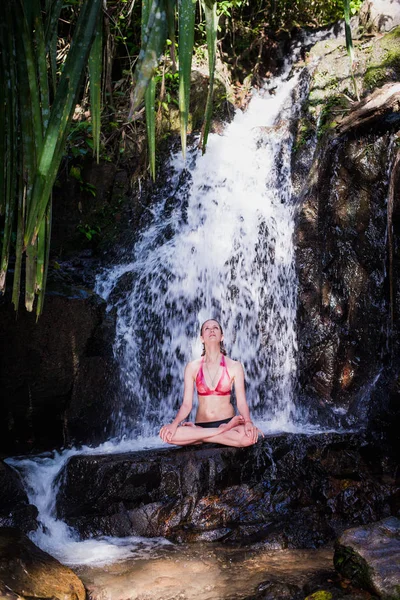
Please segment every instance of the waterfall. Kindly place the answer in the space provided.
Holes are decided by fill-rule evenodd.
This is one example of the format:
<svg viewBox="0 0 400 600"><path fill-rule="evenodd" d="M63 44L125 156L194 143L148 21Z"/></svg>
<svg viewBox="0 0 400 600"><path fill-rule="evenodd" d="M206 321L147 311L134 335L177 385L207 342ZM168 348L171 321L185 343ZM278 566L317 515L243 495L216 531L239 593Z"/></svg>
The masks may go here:
<svg viewBox="0 0 400 600"><path fill-rule="evenodd" d="M293 242L295 208L292 201L291 178L292 124L298 108L300 70L292 75L289 62L282 73L254 95L246 112L238 111L222 135L211 134L205 156L195 148L190 151L185 163L179 152L172 156L168 167L169 181L159 200L154 202L145 218L149 224L139 232L129 261L104 271L97 280L97 290L117 312L117 330L115 353L120 363L124 397L115 416L116 434L130 436L155 434L161 424L173 420L182 398L184 365L201 354L199 332L201 323L209 318L218 318L224 329L225 343L230 357L241 361L245 369L247 398L253 416L265 431L292 430L304 421L304 415L296 406L296 277Z"/></svg>
<svg viewBox="0 0 400 600"><path fill-rule="evenodd" d="M9 458L6 462L19 471L23 479L30 503L37 505L39 528L30 535L38 545L67 564L105 563L131 556L141 556L167 541L130 538L106 538L81 541L73 530L56 517L56 497L61 481L59 476L68 458L79 453L127 452L161 444L161 440L154 437L160 425L172 419L182 399L184 364L200 354L199 328L204 320L214 317L220 320L224 328L225 344L231 357L241 361L245 367L248 403L259 426L265 431L313 431L306 417L296 404L296 277L293 246L294 212L291 190L292 123L296 116L302 95L301 72L291 73L291 65L297 58L303 46L332 35L325 31L299 41L281 74L255 93L246 112L239 111L222 135L210 135L207 151L202 157L196 148L189 151L185 163L179 153L172 156L169 165L170 177L167 185L146 215L147 225L138 233L129 261L104 270L97 280L97 290L117 312L117 331L115 353L119 361L124 392L115 419L115 433L119 441L109 441L96 448L73 449L41 456Z"/></svg>

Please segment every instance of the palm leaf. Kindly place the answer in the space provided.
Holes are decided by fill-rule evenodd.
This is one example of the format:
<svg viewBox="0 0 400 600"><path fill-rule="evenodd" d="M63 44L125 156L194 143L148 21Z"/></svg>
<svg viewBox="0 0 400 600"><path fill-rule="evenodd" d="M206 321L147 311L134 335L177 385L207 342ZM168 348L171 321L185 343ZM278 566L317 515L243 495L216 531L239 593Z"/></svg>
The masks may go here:
<svg viewBox="0 0 400 600"><path fill-rule="evenodd" d="M350 18L350 0L344 0L344 7L345 29L346 48L349 59L351 79L353 83L355 94L358 101L360 100L357 84L354 74L353 66L354 62L354 52L352 36Z"/></svg>
<svg viewBox="0 0 400 600"><path fill-rule="evenodd" d="M179 25L179 104L181 132L182 151L184 156L186 155L186 139L187 133L189 112L190 90L191 67L194 42L194 35L195 13L196 0L180 0L178 17Z"/></svg>
<svg viewBox="0 0 400 600"><path fill-rule="evenodd" d="M145 0L143 7L143 11L148 11L149 17L147 22L146 31L142 38L142 47L140 51L139 58L134 74L135 84L131 94L131 104L128 119L131 119L133 114L136 110L143 100L147 87L157 67L166 41L167 31L167 19L165 5L165 0Z"/></svg>
<svg viewBox="0 0 400 600"><path fill-rule="evenodd" d="M36 286L37 253L37 238L34 243L29 245L26 249L26 257L25 280L25 306L28 312L32 312L35 298Z"/></svg>
<svg viewBox="0 0 400 600"><path fill-rule="evenodd" d="M17 34L16 39L18 40L20 34L24 54L29 88L30 92L29 96L31 104L32 123L34 134L34 140L38 154L42 148L43 134L42 119L40 101L40 93L38 83L34 49L32 41L32 30L33 24L29 24L32 18L31 10L32 6L28 3L29 11L25 11L25 7L21 0L17 0L13 5L14 11L15 30Z"/></svg>
<svg viewBox="0 0 400 600"><path fill-rule="evenodd" d="M154 181L155 177L155 93L156 89L154 77L152 77L145 92L145 106L146 126L147 140L149 151L149 160L150 172ZM150 11L150 2L143 3L141 27L142 43L146 36L149 23Z"/></svg>
<svg viewBox="0 0 400 600"><path fill-rule="evenodd" d="M151 176L155 181L155 159L156 153L155 130L155 102L156 86L154 77L152 77L145 93L146 128L149 153L149 163Z"/></svg>
<svg viewBox="0 0 400 600"><path fill-rule="evenodd" d="M48 268L49 264L50 246L51 236L52 214L52 202L49 202L46 212L45 219L45 227L44 238L45 246L43 252L44 271L41 286L38 290L37 310L36 312L38 318L42 312L43 308L47 278Z"/></svg>
<svg viewBox="0 0 400 600"><path fill-rule="evenodd" d="M38 166L34 184L31 207L27 216L26 230L24 240L25 246L35 241L41 221L45 214L52 187L54 183L61 160L70 122L73 114L81 82L83 77L96 27L98 14L102 4L102 0L93 0L84 3L81 9L73 39L60 80L52 108L49 123L47 128L42 150L39 157Z"/></svg>
<svg viewBox="0 0 400 600"><path fill-rule="evenodd" d="M212 111L214 82L216 61L217 35L218 28L217 5L216 3L209 0L203 0L203 6L205 14L207 43L209 67L209 84L204 121L200 139L203 155L206 148L211 121Z"/></svg>
<svg viewBox="0 0 400 600"><path fill-rule="evenodd" d="M171 42L170 51L171 58L173 67L173 72L177 71L176 70L175 41L176 43L175 32L175 10L176 4L175 0L166 0L167 23L168 31L168 37Z"/></svg>
<svg viewBox="0 0 400 600"><path fill-rule="evenodd" d="M46 10L47 12L45 26L45 43L49 58L49 63L54 94L56 92L57 76L57 62L56 58L57 50L57 28L61 10L65 0L55 0L52 2L51 0L46 2Z"/></svg>
<svg viewBox="0 0 400 600"><path fill-rule="evenodd" d="M18 196L17 221L16 249L15 254L15 262L13 282L12 300L15 310L18 309L20 293L21 270L22 266L23 250L24 215L24 207L25 201L24 194L26 189L21 172L19 177Z"/></svg>
<svg viewBox="0 0 400 600"><path fill-rule="evenodd" d="M7 163L5 182L5 210L3 239L0 263L0 292L4 292L9 259L10 244L11 240L16 198L17 175L18 169L17 136L17 131L18 99L16 87L16 76L13 59L15 55L15 48L13 36L8 35L7 40L2 48L3 62L5 69L5 78L8 83L6 94L5 128L6 134L4 143L6 152L6 165ZM10 5L7 1L5 5L5 11L4 15L8 30L12 32L12 18Z"/></svg>
<svg viewBox="0 0 400 600"><path fill-rule="evenodd" d="M100 145L101 110L101 84L102 62L103 30L103 18L102 11L99 11L98 20L95 33L95 36L90 53L88 62L90 81L91 114L93 142L94 140L93 152L96 157L97 163L99 163Z"/></svg>

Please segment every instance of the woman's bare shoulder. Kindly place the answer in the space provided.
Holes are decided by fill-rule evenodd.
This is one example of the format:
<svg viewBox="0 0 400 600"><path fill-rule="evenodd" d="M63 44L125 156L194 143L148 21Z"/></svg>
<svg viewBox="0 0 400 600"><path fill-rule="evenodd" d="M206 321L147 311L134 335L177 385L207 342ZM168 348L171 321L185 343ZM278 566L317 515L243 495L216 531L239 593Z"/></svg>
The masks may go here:
<svg viewBox="0 0 400 600"><path fill-rule="evenodd" d="M203 359L199 358L197 359L196 359L187 363L185 370L190 373L194 373L196 374L200 367L201 361Z"/></svg>
<svg viewBox="0 0 400 600"><path fill-rule="evenodd" d="M232 373L236 373L244 371L243 370L242 364L238 361L232 359L227 356L226 355L225 359L228 370L232 371Z"/></svg>

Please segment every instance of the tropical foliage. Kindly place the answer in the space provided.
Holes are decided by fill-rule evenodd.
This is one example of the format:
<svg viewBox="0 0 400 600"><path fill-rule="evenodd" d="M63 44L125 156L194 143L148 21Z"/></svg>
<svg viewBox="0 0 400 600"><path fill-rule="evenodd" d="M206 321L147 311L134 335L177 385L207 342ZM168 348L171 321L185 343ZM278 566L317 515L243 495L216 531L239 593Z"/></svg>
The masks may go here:
<svg viewBox="0 0 400 600"><path fill-rule="evenodd" d="M155 119L156 96L160 79L159 63L163 53L169 56L169 72L161 77L163 84L167 74L175 79L175 62L178 62L177 79L182 148L185 155L189 110L190 78L194 45L197 38L207 44L210 81L200 145L204 151L210 126L218 30L221 47L229 39L230 49L248 39L234 32L240 22L243 29L236 31L258 37L262 28L290 28L297 25L321 25L343 16L343 0L198 0L143 0L141 5L133 0L98 0L1 0L0 6L0 155L3 160L0 170L0 217L3 224L0 275L0 294L5 291L7 272L13 271L12 296L14 307L18 307L21 287L25 289L25 307L32 312L36 298L36 315L42 311L50 245L52 190L63 156L77 102L86 89L85 78L89 72L92 146L98 160L100 152L100 112L101 96L112 112L117 85L113 86L112 56L116 48L124 48L129 67L122 71L131 88L131 103L129 119L136 119L145 106L150 172L154 179L156 170L155 151L156 126ZM361 0L346 0L347 15L356 10ZM25 277L24 287L21 282L22 273Z"/></svg>
<svg viewBox="0 0 400 600"><path fill-rule="evenodd" d="M0 112L0 156L4 158L0 172L0 186L1 196L0 213L4 215L4 225L0 272L0 292L4 292L9 261L13 231L17 230L14 242L15 261L12 298L14 306L18 308L23 260L25 255L25 306L30 312L37 296L37 315L42 311L50 244L52 189L63 154L67 135L92 47L90 66L91 73L98 78L100 73L98 66L100 41L92 44L101 27L100 12L103 0L91 0L83 3L61 74L57 74L57 27L63 0L46 0L43 6L40 0L4 0L0 4L0 36L1 58L0 81L0 103L3 108ZM97 79L94 83L93 97L95 114L99 114ZM96 122L95 136L98 136L99 121Z"/></svg>

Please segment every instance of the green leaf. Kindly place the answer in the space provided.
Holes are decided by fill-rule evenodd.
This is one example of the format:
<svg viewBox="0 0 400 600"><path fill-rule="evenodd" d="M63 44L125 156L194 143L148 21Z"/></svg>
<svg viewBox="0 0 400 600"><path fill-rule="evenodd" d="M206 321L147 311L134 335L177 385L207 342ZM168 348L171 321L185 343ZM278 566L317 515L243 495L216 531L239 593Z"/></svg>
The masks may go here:
<svg viewBox="0 0 400 600"><path fill-rule="evenodd" d="M46 286L50 251L51 232L52 218L52 200L51 197L46 211L45 218L45 246L43 255L44 261L44 267L43 280L40 288L38 291L38 296L36 312L37 318L39 317L42 312L43 308Z"/></svg>
<svg viewBox="0 0 400 600"><path fill-rule="evenodd" d="M170 41L169 47L173 68L173 72L177 71L176 70L175 41L176 43L175 34L175 12L176 4L175 0L166 0L167 23L168 31L168 37Z"/></svg>
<svg viewBox="0 0 400 600"><path fill-rule="evenodd" d="M142 18L142 44L134 75L135 83L131 95L131 104L128 119L132 118L133 114L143 100L148 85L158 65L167 37L167 18L166 13L165 0L144 0L143 7L144 15L149 15L147 24L145 30L143 25L146 21Z"/></svg>
<svg viewBox="0 0 400 600"><path fill-rule="evenodd" d="M186 153L186 142L189 112L190 90L191 69L194 41L194 34L195 14L196 0L180 0L178 17L179 23L179 101L181 132L181 139L183 156L185 157Z"/></svg>
<svg viewBox="0 0 400 600"><path fill-rule="evenodd" d="M203 155L206 148L211 121L212 114L213 94L216 60L217 38L218 25L217 8L216 2L212 2L209 0L203 0L203 5L206 21L206 29L209 69L209 84L204 121L200 139Z"/></svg>
<svg viewBox="0 0 400 600"><path fill-rule="evenodd" d="M95 37L93 42L88 62L90 79L91 116L92 122L92 132L94 143L93 154L96 155L97 163L99 163L100 145L101 111L101 84L102 62L103 30L103 18L102 11L99 11L98 20L95 33Z"/></svg>
<svg viewBox="0 0 400 600"><path fill-rule="evenodd" d="M35 241L41 221L45 214L51 191L60 164L65 143L88 58L96 27L98 14L102 4L102 0L92 0L89 2L85 2L82 6L69 52L66 60L52 108L49 123L38 163L38 168L35 179L32 198L32 202L27 219L26 230L24 239L25 247Z"/></svg>
<svg viewBox="0 0 400 600"><path fill-rule="evenodd" d="M16 202L17 180L17 176L19 165L19 158L17 150L17 129L18 99L16 85L16 78L15 65L13 59L16 53L13 36L8 35L6 43L2 48L3 64L5 68L5 78L7 82L6 90L6 108L5 123L6 137L5 141L6 157L5 203L4 228L3 240L0 264L0 293L5 289L6 275L8 267L10 245L14 216L14 210ZM11 8L8 1L4 8L5 10L3 14L8 30L12 33L12 25Z"/></svg>
<svg viewBox="0 0 400 600"><path fill-rule="evenodd" d="M349 56L350 61L353 62L354 58L354 52L352 38L350 19L350 0L344 0L344 8L345 30L346 46L347 52Z"/></svg>
<svg viewBox="0 0 400 600"><path fill-rule="evenodd" d="M149 163L151 176L155 181L155 156L156 152L155 135L155 100L156 86L154 76L150 81L145 94L146 127L149 152Z"/></svg>
<svg viewBox="0 0 400 600"><path fill-rule="evenodd" d="M25 284L25 306L28 312L32 312L35 298L36 285L37 249L37 238L34 243L29 245L26 250L26 261Z"/></svg>

